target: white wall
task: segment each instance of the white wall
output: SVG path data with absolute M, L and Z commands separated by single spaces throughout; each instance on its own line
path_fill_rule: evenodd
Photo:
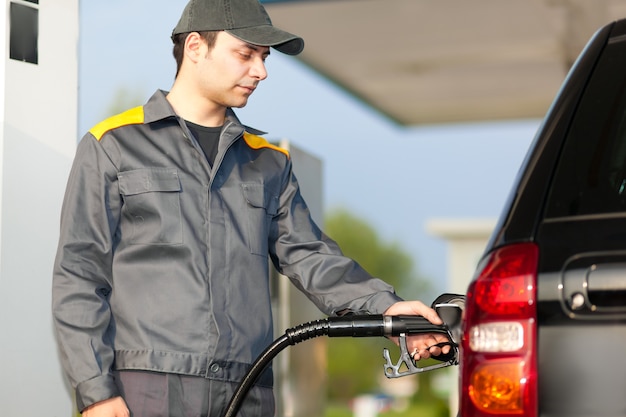
M 58 222 L 61 202 L 77 139 L 77 88 L 78 0 L 41 1 L 37 4 L 16 0 L 5 0 L 0 15 L 6 23 L 1 37 L 4 54 L 0 71 L 0 80 L 4 101 L 0 108 L 0 305 L 0 368 L 4 372 L 0 384 L 0 402 L 3 416 L 42 415 L 71 417 L 73 407 L 70 393 L 60 369 L 52 328 L 50 302 L 52 267 L 58 236 Z M 9 9 L 12 2 L 39 9 L 38 65 L 9 59 Z
M 496 219 L 431 219 L 425 227 L 430 234 L 445 240 L 447 247 L 446 251 L 447 285 L 446 291 L 456 293 L 464 294 L 472 278 L 490 236 L 496 224 Z

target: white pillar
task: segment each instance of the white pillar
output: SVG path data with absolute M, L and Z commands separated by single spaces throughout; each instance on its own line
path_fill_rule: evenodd
M 327 374 L 326 367 L 326 338 L 315 338 L 285 349 L 274 361 L 273 366 L 275 378 L 275 393 L 277 401 L 277 415 L 284 417 L 316 417 L 322 415 L 325 409 L 325 398 Z M 323 228 L 323 187 L 322 180 L 323 164 L 319 158 L 294 145 L 287 139 L 280 141 L 279 145 L 289 151 L 302 194 L 316 223 Z M 323 317 L 319 310 L 284 276 L 276 276 L 276 288 L 274 294 L 274 312 L 276 337 L 282 336 L 287 328 Z
M 57 417 L 72 415 L 71 396 L 60 368 L 53 334 L 50 307 L 52 267 L 58 238 L 58 225 L 61 202 L 77 140 L 78 18 L 78 0 L 31 1 L 5 0 L 0 15 L 5 24 L 0 34 L 4 53 L 0 66 L 0 86 L 4 99 L 0 105 L 0 339 L 0 368 L 3 374 L 0 390 L 1 415 L 12 416 L 36 414 Z M 19 60 L 21 47 L 27 51 L 28 60 Z
M 429 233 L 444 239 L 447 244 L 447 292 L 461 294 L 465 294 L 468 286 L 475 272 L 478 263 L 484 251 L 497 220 L 492 219 L 432 219 L 427 223 L 426 228 Z M 458 368 L 447 368 L 449 373 L 447 382 L 450 387 L 449 397 L 450 417 L 457 416 L 458 406 Z

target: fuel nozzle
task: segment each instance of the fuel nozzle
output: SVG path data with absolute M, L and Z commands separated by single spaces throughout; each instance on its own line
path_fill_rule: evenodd
M 438 333 L 447 334 L 451 328 L 457 327 L 461 322 L 462 309 L 457 305 L 447 303 L 435 305 L 434 308 L 444 323 L 439 325 L 430 322 L 425 318 L 421 316 L 405 315 L 389 316 L 379 315 L 347 315 L 339 317 L 329 317 L 327 320 L 328 324 L 327 335 L 330 337 L 372 337 L 379 336 L 394 337 L 402 335 L 413 335 L 431 333 Z
M 400 349 L 400 357 L 398 361 L 392 362 L 388 348 L 383 350 L 383 356 L 386 361 L 384 368 L 385 375 L 389 378 L 396 378 L 454 365 L 458 365 L 459 347 L 458 343 L 462 319 L 463 304 L 456 303 L 441 303 L 433 306 L 444 323 L 441 325 L 434 325 L 422 317 L 408 316 L 396 316 L 395 326 L 392 325 L 392 332 L 394 336 L 398 335 L 398 341 Z M 450 345 L 450 352 L 434 357 L 438 362 L 428 366 L 420 367 L 409 352 L 407 344 L 407 336 L 426 333 L 445 333 L 449 341 L 443 345 Z
M 386 361 L 385 368 L 385 375 L 390 378 L 394 378 L 422 372 L 447 366 L 458 364 L 458 336 L 460 332 L 464 299 L 458 299 L 453 302 L 438 303 L 433 306 L 443 322 L 442 324 L 433 324 L 422 316 L 402 315 L 395 316 L 373 315 L 347 315 L 339 317 L 329 317 L 325 322 L 325 334 L 330 337 L 374 337 L 378 336 L 397 337 L 401 353 L 399 361 L 395 363 L 391 361 L 388 349 L 384 349 L 383 354 Z M 415 335 L 437 333 L 446 335 L 449 341 L 443 344 L 451 347 L 450 352 L 434 357 L 440 363 L 424 367 L 418 367 L 408 350 L 407 337 Z

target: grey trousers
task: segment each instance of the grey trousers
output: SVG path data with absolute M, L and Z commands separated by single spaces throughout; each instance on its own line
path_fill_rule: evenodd
M 237 386 L 235 383 L 213 380 L 200 377 L 139 371 L 117 371 L 116 376 L 117 383 L 131 413 L 131 417 L 222 417 Z M 248 393 L 237 416 L 242 417 L 273 417 L 275 412 L 275 405 L 273 392 L 271 388 L 255 386 Z

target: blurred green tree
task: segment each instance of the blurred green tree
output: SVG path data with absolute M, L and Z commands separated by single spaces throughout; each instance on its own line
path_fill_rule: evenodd
M 401 249 L 401 245 L 396 242 L 389 243 L 382 240 L 376 231 L 364 220 L 352 215 L 347 209 L 339 208 L 329 212 L 325 219 L 325 232 L 338 243 L 345 255 L 355 260 L 373 276 L 379 277 L 395 287 L 397 293 L 406 299 L 421 299 L 429 290 L 428 282 L 418 277 L 415 271 L 412 257 Z M 385 346 L 392 352 L 392 358 L 398 358 L 398 351 L 393 343 L 383 338 L 331 338 L 328 342 L 328 398 L 332 401 L 348 401 L 360 394 L 377 391 L 380 378 L 383 374 L 383 360 L 382 351 Z
M 107 118 L 120 113 L 134 107 L 142 105 L 146 101 L 145 93 L 139 88 L 132 89 L 122 86 L 117 89 L 110 103 L 105 111 L 103 118 Z

